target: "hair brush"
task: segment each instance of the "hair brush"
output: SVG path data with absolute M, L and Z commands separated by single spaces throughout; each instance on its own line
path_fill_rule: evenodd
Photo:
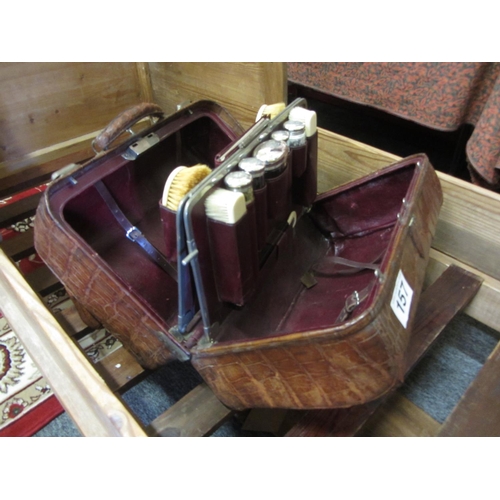
M 167 179 L 164 189 L 162 199 L 162 204 L 172 211 L 176 211 L 183 197 L 192 189 L 204 179 L 207 175 L 211 173 L 211 169 L 206 165 L 202 164 L 198 164 L 191 167 L 180 166 L 173 170 Z
M 244 193 L 231 191 L 217 187 L 205 200 L 205 206 L 207 218 L 228 224 L 234 224 L 240 220 L 246 212 L 246 205 Z

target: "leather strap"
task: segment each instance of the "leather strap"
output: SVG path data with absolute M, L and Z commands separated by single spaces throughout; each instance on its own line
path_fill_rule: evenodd
M 142 232 L 129 221 L 117 204 L 115 200 L 105 185 L 102 181 L 96 181 L 95 187 L 117 221 L 123 229 L 127 238 L 140 246 L 152 261 L 166 272 L 177 282 L 177 272 L 175 269 L 166 259 L 147 239 Z
M 378 264 L 385 253 L 383 252 L 371 262 L 359 262 L 337 256 L 332 256 L 328 257 L 318 265 L 313 266 L 311 269 L 316 276 L 331 276 L 338 275 L 355 274 L 361 270 L 370 269 L 376 272 L 379 268 Z M 345 267 L 345 269 L 336 269 L 332 266 L 338 265 L 337 264 Z
M 331 271 L 328 273 L 322 273 L 313 267 L 316 275 L 333 275 L 357 273 L 362 270 L 369 269 L 378 272 L 380 268 L 376 263 L 380 261 L 383 253 L 372 262 L 359 262 L 337 256 L 333 256 L 328 259 L 328 265 L 339 264 L 351 269 L 349 270 L 343 270 Z M 373 283 L 370 283 L 368 286 L 358 291 L 356 290 L 346 298 L 345 304 L 334 324 L 344 322 L 351 314 L 369 295 L 373 287 Z

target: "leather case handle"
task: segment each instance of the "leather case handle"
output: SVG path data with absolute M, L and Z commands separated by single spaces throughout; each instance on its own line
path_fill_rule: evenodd
M 163 111 L 157 104 L 147 102 L 138 104 L 124 111 L 111 121 L 108 125 L 92 142 L 92 147 L 96 153 L 106 150 L 114 140 L 140 120 L 149 116 L 163 116 Z

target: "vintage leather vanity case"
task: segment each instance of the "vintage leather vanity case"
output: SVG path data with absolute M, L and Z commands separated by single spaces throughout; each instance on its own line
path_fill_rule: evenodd
M 307 136 L 306 144 L 286 149 L 285 165 L 248 195 L 222 189 L 227 175 L 238 170 L 241 159 L 249 157 L 287 122 L 293 108 L 306 108 L 306 102 L 300 98 L 274 117 L 265 114 L 246 134 L 224 109 L 212 102 L 199 101 L 166 118 L 155 105 L 144 104 L 121 115 L 96 139 L 96 147 L 107 149 L 118 134 L 147 115 L 160 117 L 150 128 L 111 150 L 103 151 L 83 166 L 59 174 L 44 193 L 36 215 L 35 242 L 37 251 L 74 299 L 84 320 L 92 326 L 103 325 L 118 338 L 145 368 L 153 369 L 175 359 L 190 361 L 222 402 L 234 409 L 257 407 L 304 409 L 346 407 L 376 399 L 402 381 L 407 347 L 442 197 L 439 181 L 425 154 L 410 157 L 371 175 L 317 196 L 317 131 Z M 210 166 L 210 173 L 183 197 L 175 211 L 160 203 L 167 178 L 177 167 L 201 164 Z M 222 202 L 215 197 L 229 193 L 235 197 Z M 228 217 L 229 208 L 238 206 L 238 216 Z M 222 218 L 211 217 L 215 206 Z

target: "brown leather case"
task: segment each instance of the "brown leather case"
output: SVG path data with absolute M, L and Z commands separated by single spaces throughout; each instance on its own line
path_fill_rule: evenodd
M 154 144 L 131 160 L 133 139 L 51 184 L 39 204 L 35 227 L 35 245 L 41 257 L 64 284 L 87 318 L 101 322 L 132 352 L 143 366 L 153 369 L 175 358 L 190 361 L 224 404 L 235 409 L 259 407 L 304 409 L 346 407 L 374 400 L 402 381 L 405 355 L 442 198 L 439 180 L 425 155 L 415 155 L 371 175 L 313 198 L 316 191 L 317 135 L 308 142 L 307 167 L 296 177 L 291 163 L 283 187 L 256 198 L 238 227 L 220 227 L 207 219 L 204 202 L 214 188 L 222 187 L 222 174 L 237 167 L 237 160 L 220 162 L 221 153 L 243 134 L 238 125 L 216 103 L 202 102 L 156 123 L 141 136 Z M 166 177 L 177 165 L 202 162 L 212 166 L 213 172 L 188 198 L 177 220 L 177 262 L 172 256 L 171 236 L 165 236 L 166 223 L 158 204 Z M 148 241 L 134 241 L 120 217 L 125 218 Z M 269 212 L 275 201 L 267 196 L 280 196 L 287 209 L 282 213 Z M 158 253 L 170 258 L 155 260 L 155 253 L 148 253 L 148 243 Z M 267 221 L 259 224 L 267 210 Z

